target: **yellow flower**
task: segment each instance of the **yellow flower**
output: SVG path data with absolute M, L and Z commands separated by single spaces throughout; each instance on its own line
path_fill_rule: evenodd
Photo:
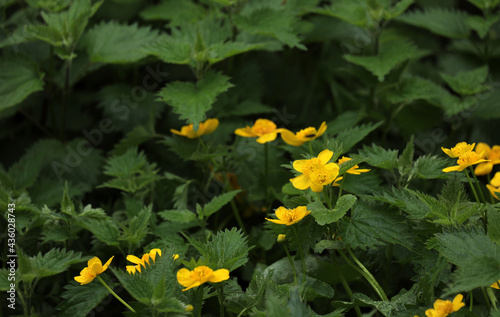
M 496 289 L 500 289 L 498 285 L 500 284 L 500 280 L 495 282 L 489 287 L 491 287 Z
M 493 165 L 500 164 L 500 146 L 498 145 L 493 146 L 493 148 L 489 148 L 491 147 L 485 143 L 478 143 L 476 148 L 476 152 L 485 151 L 485 159 L 491 160 L 488 162 L 481 163 L 475 167 L 475 174 L 479 176 L 486 175 L 490 173 L 493 169 Z
M 129 255 L 125 258 L 129 261 L 137 265 L 133 266 L 126 266 L 126 269 L 129 274 L 134 274 L 137 270 L 140 274 L 141 272 L 141 264 L 145 269 L 146 265 L 146 263 L 150 266 L 149 259 L 152 259 L 154 263 L 157 253 L 160 257 L 161 255 L 161 250 L 157 248 L 153 248 L 155 249 L 150 250 L 150 252 L 143 255 L 141 259 L 133 255 Z M 178 254 L 175 254 L 171 257 L 173 257 L 175 261 L 179 256 Z
M 447 316 L 451 313 L 459 310 L 466 304 L 462 302 L 463 298 L 463 295 L 459 294 L 453 299 L 453 301 L 437 299 L 434 304 L 434 308 L 426 310 L 425 313 L 427 317 L 443 317 Z
M 362 173 L 368 172 L 371 170 L 369 169 L 361 169 L 360 170 L 359 165 L 355 165 L 345 172 L 349 173 L 347 174 L 359 175 Z M 340 165 L 346 162 L 351 160 L 352 159 L 344 156 L 342 158 L 338 160 L 337 164 Z
M 87 284 L 93 281 L 94 277 L 95 278 L 106 270 L 114 257 L 113 255 L 103 266 L 101 260 L 97 257 L 92 258 L 88 262 L 88 266 L 83 269 L 80 273 L 80 276 L 78 276 L 74 277 L 74 280 L 78 282 L 82 285 Z
M 182 127 L 180 131 L 173 129 L 170 130 L 172 133 L 186 137 L 192 139 L 201 137 L 202 135 L 209 134 L 213 133 L 215 131 L 219 124 L 219 120 L 217 119 L 208 119 L 204 122 L 200 123 L 197 131 L 193 131 L 193 124 L 187 125 Z
M 465 153 L 460 156 L 457 162 L 460 165 L 449 167 L 448 167 L 442 170 L 443 172 L 460 171 L 461 171 L 470 166 L 484 162 L 487 162 L 487 160 L 483 159 L 484 153 L 484 151 L 478 154 L 478 153 L 474 151 L 470 151 Z
M 288 226 L 292 225 L 298 222 L 308 215 L 312 211 L 308 211 L 306 206 L 300 206 L 296 208 L 292 209 L 288 209 L 282 206 L 276 209 L 275 214 L 278 219 L 272 219 L 264 218 L 267 220 L 277 224 L 284 224 Z
M 500 172 L 497 172 L 493 178 L 491 179 L 490 184 L 485 185 L 490 192 L 492 196 L 498 200 L 500 200 L 500 199 L 496 194 L 496 193 L 500 193 Z
M 180 269 L 177 273 L 177 280 L 182 286 L 187 287 L 183 291 L 196 287 L 202 284 L 207 282 L 216 283 L 229 279 L 229 271 L 226 269 L 221 269 L 214 271 L 206 266 L 198 266 L 191 271 L 185 268 Z
M 295 188 L 302 190 L 304 190 L 310 187 L 313 192 L 320 192 L 323 190 L 323 186 L 330 184 L 337 178 L 339 171 L 339 166 L 334 163 L 327 163 L 333 155 L 333 152 L 329 150 L 324 150 L 317 156 L 319 157 L 306 160 L 297 160 L 293 162 L 293 168 L 302 174 L 290 180 Z
M 305 142 L 313 140 L 323 135 L 327 128 L 326 122 L 323 122 L 317 131 L 315 127 L 309 127 L 301 130 L 295 134 L 287 129 L 283 129 L 281 133 L 282 139 L 287 143 L 294 146 L 299 146 L 305 143 Z
M 272 141 L 276 139 L 278 133 L 282 132 L 283 129 L 278 129 L 274 122 L 267 119 L 257 119 L 253 126 L 251 127 L 248 126 L 244 128 L 240 128 L 235 130 L 235 134 L 244 137 L 258 137 L 257 142 L 263 144 Z
M 471 151 L 474 149 L 475 143 L 471 144 L 467 144 L 466 142 L 461 142 L 456 144 L 456 146 L 450 149 L 448 149 L 441 147 L 441 148 L 446 154 L 452 158 L 460 157 L 463 154 Z

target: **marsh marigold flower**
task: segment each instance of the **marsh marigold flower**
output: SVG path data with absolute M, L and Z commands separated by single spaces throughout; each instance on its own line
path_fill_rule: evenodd
M 475 143 L 471 144 L 467 144 L 466 142 L 461 142 L 456 144 L 456 146 L 450 149 L 448 149 L 441 147 L 441 148 L 446 154 L 452 158 L 456 158 L 461 156 L 463 154 L 469 152 L 473 150 L 475 146 Z
M 487 160 L 483 159 L 484 153 L 484 151 L 478 154 L 478 153 L 474 151 L 470 151 L 465 153 L 461 155 L 457 161 L 457 166 L 448 167 L 442 170 L 444 172 L 461 171 L 470 166 L 484 162 L 487 162 Z
M 302 190 L 304 190 L 310 187 L 313 192 L 320 192 L 323 190 L 323 186 L 330 184 L 337 178 L 339 171 L 339 166 L 335 163 L 327 163 L 333 155 L 333 152 L 329 150 L 324 150 L 315 158 L 303 160 L 297 160 L 293 162 L 293 168 L 302 174 L 290 180 L 295 188 Z
M 215 131 L 219 124 L 219 120 L 215 118 L 216 119 L 208 119 L 204 122 L 200 123 L 197 131 L 194 131 L 193 126 L 193 124 L 187 125 L 182 127 L 180 131 L 173 129 L 170 130 L 172 133 L 192 139 L 198 138 L 204 135 L 213 133 Z
M 327 128 L 326 122 L 323 122 L 317 131 L 316 128 L 312 127 L 305 128 L 294 134 L 294 133 L 286 129 L 282 129 L 281 135 L 282 139 L 288 144 L 295 146 L 300 146 L 306 142 L 311 141 L 323 135 Z
M 264 218 L 267 220 L 274 223 L 279 224 L 283 224 L 289 226 L 294 224 L 302 220 L 305 216 L 309 215 L 311 211 L 308 211 L 306 206 L 300 206 L 296 208 L 292 209 L 288 209 L 282 206 L 276 209 L 275 214 L 278 219 L 272 219 Z
M 198 286 L 207 282 L 216 283 L 229 279 L 229 271 L 226 269 L 221 269 L 214 271 L 210 268 L 206 266 L 198 266 L 191 271 L 185 268 L 180 269 L 177 273 L 177 280 L 182 286 L 187 287 L 182 291 L 185 291 Z
M 488 190 L 489 190 L 491 194 L 495 199 L 500 200 L 500 198 L 495 194 L 500 193 L 500 172 L 497 172 L 493 178 L 491 179 L 490 184 L 487 184 L 486 186 Z
M 476 148 L 476 152 L 480 152 L 484 151 L 485 155 L 485 159 L 489 160 L 488 162 L 484 162 L 477 165 L 474 171 L 476 175 L 480 176 L 489 174 L 492 170 L 494 165 L 500 164 L 500 146 L 496 145 L 491 148 L 488 144 L 484 143 L 478 143 Z
M 140 274 L 141 272 L 141 266 L 146 267 L 146 262 L 149 266 L 150 264 L 149 259 L 152 259 L 154 264 L 157 253 L 160 257 L 161 255 L 161 250 L 157 248 L 150 250 L 150 252 L 143 255 L 141 259 L 133 255 L 129 255 L 125 258 L 129 261 L 135 264 L 134 266 L 126 266 L 126 269 L 129 274 L 134 274 L 137 270 Z M 173 255 L 174 260 L 178 258 L 179 257 L 178 253 Z
M 359 175 L 362 173 L 368 172 L 371 170 L 369 169 L 361 169 L 360 170 L 359 165 L 356 165 L 347 170 L 346 173 L 355 175 Z M 343 156 L 342 158 L 338 160 L 337 164 L 340 165 L 353 159 Z
M 459 294 L 453 299 L 453 301 L 437 299 L 434 304 L 434 308 L 429 309 L 425 311 L 426 317 L 444 317 L 449 315 L 450 313 L 455 312 L 462 308 L 466 304 L 462 302 L 463 298 L 463 295 Z
M 93 281 L 97 276 L 98 275 L 104 272 L 108 267 L 114 257 L 113 255 L 103 266 L 101 260 L 97 257 L 92 258 L 88 262 L 88 266 L 83 269 L 80 273 L 80 276 L 78 276 L 74 277 L 74 280 L 78 282 L 82 285 L 87 284 Z
M 257 119 L 253 126 L 251 127 L 248 126 L 244 128 L 240 128 L 235 130 L 235 134 L 244 137 L 257 137 L 257 142 L 263 144 L 272 141 L 276 139 L 278 133 L 281 133 L 283 129 L 277 129 L 276 125 L 273 121 L 266 119 Z

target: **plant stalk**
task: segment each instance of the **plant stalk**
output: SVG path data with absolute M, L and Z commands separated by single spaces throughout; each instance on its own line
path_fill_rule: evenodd
M 98 274 L 97 277 L 98 279 L 104 287 L 117 299 L 131 311 L 135 313 L 137 312 L 127 303 L 112 290 L 104 281 Z

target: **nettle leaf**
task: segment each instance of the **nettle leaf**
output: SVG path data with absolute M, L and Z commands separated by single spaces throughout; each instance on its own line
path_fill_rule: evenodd
M 139 14 L 142 19 L 150 21 L 155 20 L 165 20 L 169 21 L 168 25 L 173 27 L 181 25 L 186 22 L 193 23 L 201 19 L 205 16 L 206 12 L 205 8 L 201 5 L 190 1 L 180 0 L 164 0 L 157 4 L 147 7 L 139 13 Z
M 177 81 L 169 84 L 159 92 L 159 99 L 172 106 L 175 113 L 179 114 L 181 119 L 186 119 L 188 123 L 192 123 L 196 126 L 206 118 L 205 113 L 212 108 L 213 103 L 216 101 L 218 95 L 226 91 L 234 85 L 229 82 L 230 78 L 217 72 L 208 72 L 203 79 L 200 79 L 196 84 Z
M 492 206 L 488 206 L 487 208 L 488 230 L 488 237 L 494 242 L 498 245 L 500 245 L 500 211 Z
M 469 27 L 477 32 L 481 39 L 484 39 L 491 28 L 494 24 L 500 20 L 500 15 L 490 15 L 485 17 L 477 16 L 469 16 L 466 21 Z
M 385 19 L 392 19 L 404 13 L 409 7 L 411 5 L 416 1 L 414 0 L 402 0 L 394 4 L 394 1 L 386 1 L 386 6 L 384 14 Z
M 378 78 L 378 80 L 382 82 L 387 74 L 399 64 L 408 60 L 420 58 L 427 54 L 427 51 L 420 50 L 412 43 L 408 41 L 388 41 L 390 42 L 380 43 L 380 48 L 377 56 L 366 56 L 344 55 L 344 57 L 347 61 L 365 68 Z
M 204 217 L 208 217 L 219 210 L 225 205 L 231 201 L 237 194 L 241 192 L 241 190 L 235 190 L 228 192 L 215 197 L 209 202 L 203 206 L 203 213 Z
M 488 88 L 482 84 L 486 81 L 488 74 L 488 66 L 484 66 L 470 71 L 459 72 L 456 76 L 452 76 L 442 73 L 440 75 L 453 90 L 458 93 L 462 95 L 473 95 L 478 93 L 487 89 Z
M 273 7 L 267 7 L 253 6 L 247 8 L 234 17 L 234 23 L 240 30 L 248 33 L 272 37 L 284 43 L 292 48 L 296 47 L 305 51 L 306 47 L 300 43 L 301 39 L 299 38 L 294 29 L 297 19 L 291 11 Z
M 102 216 L 96 217 L 92 215 L 81 215 L 74 219 L 75 223 L 81 227 L 89 231 L 99 240 L 111 246 L 119 246 L 120 231 L 116 223 L 108 216 Z
M 333 210 L 327 208 L 318 200 L 311 203 L 307 205 L 307 209 L 311 211 L 311 215 L 315 218 L 315 220 L 319 225 L 323 225 L 332 223 L 341 219 L 354 204 L 357 200 L 356 196 L 348 194 L 349 195 L 344 195 L 339 198 Z
M 362 0 L 341 0 L 339 1 L 334 1 L 330 6 L 326 7 L 319 8 L 312 11 L 315 13 L 334 17 L 342 20 L 356 26 L 365 27 L 370 20 L 369 19 L 368 10 L 367 6 L 366 1 Z
M 346 153 L 354 146 L 361 141 L 370 133 L 376 129 L 384 123 L 382 121 L 374 124 L 370 123 L 356 126 L 353 128 L 345 130 L 339 133 L 335 138 L 335 140 L 341 143 L 342 153 Z
M 120 240 L 127 241 L 130 245 L 135 246 L 139 246 L 140 244 L 149 232 L 149 221 L 151 217 L 152 213 L 152 205 L 142 208 L 135 216 L 131 218 L 127 226 L 123 228 L 123 233 Z
M 434 155 L 426 155 L 418 158 L 415 162 L 413 167 L 415 175 L 420 178 L 426 179 L 447 178 L 446 174 L 441 171 L 446 167 L 449 166 L 449 160 L 446 158 Z
M 248 253 L 252 248 L 247 246 L 247 237 L 244 237 L 241 229 L 232 228 L 231 230 L 220 231 L 209 241 L 206 244 L 189 238 L 189 241 L 200 253 L 207 265 L 213 269 L 217 269 L 224 268 L 232 271 L 248 262 Z
M 177 209 L 179 210 L 173 209 L 175 210 L 167 210 L 156 213 L 160 216 L 165 220 L 180 223 L 187 223 L 195 221 L 197 221 L 197 217 L 195 213 L 189 210 L 185 209 Z
M 397 162 L 399 173 L 402 175 L 408 175 L 408 173 L 410 178 L 413 175 L 412 170 L 413 166 L 414 148 L 414 137 L 412 134 L 412 136 L 406 147 L 401 154 L 398 159 L 398 164 Z
M 397 166 L 398 158 L 398 150 L 387 150 L 373 143 L 371 147 L 364 145 L 362 150 L 358 153 L 365 158 L 365 162 L 373 166 L 389 170 L 393 170 Z
M 498 4 L 499 4 L 500 0 L 467 0 L 482 10 L 487 10 L 495 8 Z
M 442 87 L 438 85 L 430 80 L 415 76 L 405 77 L 401 80 L 391 89 L 387 93 L 387 99 L 392 103 L 397 104 L 405 102 L 409 102 L 421 99 L 426 100 L 434 98 L 439 98 L 443 93 L 447 94 L 447 91 Z
M 126 134 L 118 143 L 116 143 L 113 149 L 110 153 L 111 155 L 116 156 L 121 155 L 127 152 L 131 148 L 137 147 L 143 143 L 156 137 L 156 133 L 141 125 L 139 125 Z
M 71 4 L 71 0 L 27 0 L 26 2 L 32 7 L 42 9 L 48 11 L 54 12 L 58 12 L 66 8 Z
M 411 218 L 416 219 L 424 219 L 431 211 L 428 205 L 423 202 L 414 191 L 405 188 L 399 189 L 393 186 L 392 191 L 384 191 L 380 193 L 374 194 L 373 198 L 378 201 L 382 201 L 399 208 L 408 213 Z
M 74 253 L 72 250 L 68 252 L 64 249 L 52 249 L 44 255 L 40 251 L 36 256 L 30 257 L 18 251 L 18 272 L 21 276 L 21 280 L 28 283 L 34 280 L 58 274 L 68 269 L 70 265 L 86 261 L 86 258 L 82 258 L 80 252 Z
M 90 283 L 83 288 L 79 283 L 70 280 L 69 284 L 64 287 L 65 289 L 61 296 L 64 300 L 57 307 L 60 311 L 57 315 L 57 317 L 86 317 L 103 299 L 109 295 L 109 292 L 101 283 L 97 282 Z M 112 280 L 105 274 L 101 276 L 108 285 L 112 285 Z
M 272 281 L 273 271 L 269 272 L 269 274 L 263 274 L 257 271 L 256 271 L 250 282 L 250 283 L 245 292 L 237 292 L 233 290 L 232 292 L 225 292 L 226 296 L 226 301 L 228 309 L 236 313 L 239 313 L 244 311 L 249 310 L 256 306 L 261 304 L 264 300 L 264 296 L 269 285 Z M 229 283 L 224 286 L 229 287 Z
M 142 50 L 142 47 L 149 44 L 158 39 L 158 32 L 153 30 L 148 26 L 144 27 L 140 27 L 135 23 L 131 25 L 125 25 L 119 24 L 113 21 L 105 22 L 103 21 L 88 31 L 83 41 L 92 62 L 113 63 L 130 63 L 135 62 L 147 56 L 148 52 Z
M 40 72 L 37 64 L 28 58 L 18 56 L 16 57 L 0 58 L 0 98 L 2 102 L 0 105 L 0 112 L 21 102 L 32 93 L 42 90 L 44 85 L 43 76 L 44 78 L 44 73 Z
M 343 242 L 352 247 L 364 250 L 388 243 L 395 244 L 400 244 L 409 249 L 411 249 L 414 242 L 409 226 L 405 223 L 405 219 L 383 206 L 372 204 L 362 200 L 355 206 L 351 212 L 351 219 L 342 223 L 341 227 Z
M 432 7 L 427 9 L 424 11 L 413 11 L 398 17 L 396 20 L 402 22 L 418 27 L 426 29 L 436 34 L 451 38 L 468 38 L 470 31 L 466 21 L 468 15 L 462 11 L 446 9 L 438 7 Z

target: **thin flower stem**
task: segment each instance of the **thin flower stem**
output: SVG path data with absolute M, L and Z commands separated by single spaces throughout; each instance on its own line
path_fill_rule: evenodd
M 491 309 L 491 305 L 489 297 L 486 293 L 484 286 L 483 288 L 482 286 L 481 290 L 487 306 L 488 311 L 489 310 Z
M 293 229 L 295 237 L 296 238 L 300 256 L 301 256 L 302 267 L 303 273 L 303 277 L 305 283 L 306 275 L 306 271 L 305 258 L 300 241 L 296 228 L 293 225 Z
M 288 249 L 286 245 L 286 243 L 283 244 L 286 255 L 287 253 L 287 257 L 289 260 L 290 264 L 293 271 L 294 279 L 294 284 L 297 285 L 297 274 L 295 266 L 292 258 Z
M 311 142 L 309 140 L 308 144 L 310 155 L 313 156 L 313 151 Z
M 469 291 L 470 301 L 470 312 L 472 312 L 473 308 L 473 292 L 471 291 Z
M 351 248 L 347 247 L 347 250 L 352 259 L 353 259 L 359 268 L 365 278 L 370 284 L 374 289 L 382 300 L 385 301 L 389 301 L 384 291 L 380 285 L 374 277 L 362 263 L 361 263 L 350 249 Z M 343 252 L 340 249 L 339 252 L 342 255 Z
M 98 274 L 97 276 L 98 279 L 104 287 L 117 299 L 123 304 L 131 311 L 135 313 L 137 312 L 127 303 L 112 290 L 104 281 Z
M 335 270 L 333 271 L 338 272 L 338 274 L 339 278 L 344 288 L 348 295 L 350 300 L 353 301 L 353 293 L 350 287 L 344 277 L 340 272 L 338 262 L 336 256 L 334 252 L 331 253 L 331 257 Z M 359 307 L 358 306 L 354 306 L 355 311 L 357 316 L 360 317 L 362 316 L 362 314 Z
M 482 202 L 486 202 L 483 192 L 480 187 L 480 185 L 479 181 L 478 181 L 474 171 L 472 168 L 473 167 L 469 167 L 470 169 L 477 186 L 477 188 L 480 194 L 482 201 Z
M 220 317 L 224 317 L 224 293 L 223 286 L 220 286 L 218 289 L 218 295 L 220 311 Z
M 345 179 L 347 175 L 347 173 L 345 173 L 342 179 L 341 183 L 339 187 L 339 192 L 338 199 L 339 197 L 339 200 L 342 195 L 343 187 Z
M 330 209 L 333 209 L 332 203 L 329 195 L 328 190 L 329 189 L 328 186 L 330 185 L 328 185 L 323 188 L 323 194 L 325 198 L 327 204 Z
M 488 184 L 491 184 L 491 179 L 490 174 L 487 174 L 487 178 Z M 491 195 L 489 195 L 491 204 L 494 204 L 494 200 L 493 195 L 489 194 Z
M 465 173 L 467 177 L 469 184 L 473 192 L 475 198 L 478 203 L 480 202 L 477 194 L 475 188 L 472 183 L 468 173 L 468 170 L 465 170 Z
M 199 303 L 197 309 L 197 316 L 200 317 L 201 317 L 203 301 L 203 290 L 204 286 L 203 284 L 199 287 L 198 291 Z

